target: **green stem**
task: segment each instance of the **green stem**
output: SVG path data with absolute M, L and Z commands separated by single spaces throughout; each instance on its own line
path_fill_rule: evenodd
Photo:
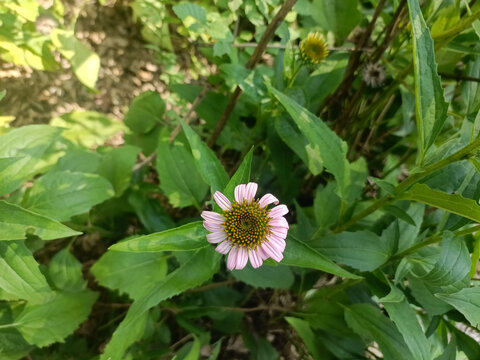
M 341 226 L 340 226 L 333 230 L 334 233 L 338 233 L 352 226 L 362 219 L 384 206 L 396 201 L 400 194 L 408 190 L 411 186 L 427 176 L 454 162 L 464 159 L 480 147 L 480 139 L 477 139 L 455 153 L 440 161 L 424 168 L 423 171 L 416 173 L 410 176 L 397 186 L 395 193 L 396 193 L 396 197 L 388 195 L 378 200 L 370 206 L 351 218 L 348 222 Z

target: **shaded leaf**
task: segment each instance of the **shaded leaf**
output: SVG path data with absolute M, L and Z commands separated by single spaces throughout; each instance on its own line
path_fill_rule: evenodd
M 471 324 L 475 327 L 479 327 L 480 323 L 480 287 L 474 287 L 470 288 L 465 288 L 456 293 L 448 294 L 435 294 L 435 296 L 456 308 L 456 309 L 462 313 Z
M 255 287 L 264 288 L 269 288 L 288 289 L 294 283 L 294 276 L 289 267 L 280 265 L 276 266 L 270 266 L 264 265 L 257 269 L 255 269 L 248 264 L 243 270 L 235 270 L 231 272 L 236 279 L 246 283 L 247 284 Z
M 49 277 L 57 289 L 66 292 L 79 292 L 85 289 L 86 283 L 83 277 L 82 269 L 82 265 L 70 252 L 68 248 L 60 251 L 51 259 L 49 266 Z
M 159 93 L 152 91 L 147 91 L 134 98 L 125 117 L 124 122 L 134 133 L 141 134 L 145 134 L 151 130 L 162 120 L 166 106 Z

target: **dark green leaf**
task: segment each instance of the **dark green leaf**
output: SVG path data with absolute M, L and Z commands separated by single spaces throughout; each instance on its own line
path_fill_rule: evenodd
M 450 294 L 436 294 L 437 297 L 442 300 L 451 305 L 461 312 L 474 327 L 479 327 L 480 323 L 480 287 L 473 287 L 471 288 L 465 288 L 456 293 Z
M 99 175 L 66 171 L 60 171 L 56 172 L 49 172 L 36 181 L 31 189 L 26 195 L 22 204 L 26 208 L 42 215 L 48 216 L 60 221 L 64 221 L 69 220 L 72 216 L 81 214 L 87 212 L 95 205 L 100 203 L 113 196 L 114 192 L 109 182 Z
M 208 233 L 203 226 L 203 222 L 196 222 L 184 225 L 177 228 L 168 230 L 161 232 L 138 237 L 115 244 L 110 247 L 111 250 L 131 252 L 150 252 L 173 251 L 187 251 L 196 250 L 208 246 L 209 244 L 206 239 L 206 234 Z
M 390 249 L 388 244 L 383 241 L 380 237 L 373 233 L 368 231 L 361 231 L 357 232 L 344 232 L 331 236 L 327 236 L 312 240 L 314 246 L 317 250 L 331 259 L 337 262 L 345 264 L 355 268 L 361 271 L 372 271 L 385 263 L 388 259 L 390 255 Z
M 310 327 L 310 324 L 305 320 L 293 317 L 285 317 L 285 319 L 296 331 L 300 337 L 304 342 L 307 348 L 312 355 L 314 359 L 322 359 L 321 353 L 318 345 L 316 336 Z
M 49 267 L 49 277 L 57 289 L 66 292 L 79 292 L 85 289 L 86 283 L 83 277 L 82 268 L 82 264 L 72 255 L 68 249 L 63 249 L 54 256 L 50 262 Z
M 157 253 L 128 253 L 112 251 L 108 251 L 91 267 L 91 272 L 95 277 L 100 285 L 126 293 L 133 299 L 138 299 L 154 286 L 165 278 L 167 270 L 167 263 L 164 255 Z
M 199 172 L 206 183 L 210 185 L 213 193 L 218 190 L 223 190 L 229 181 L 229 178 L 223 166 L 214 153 L 188 125 L 183 120 L 181 123 L 184 131 L 189 142 L 193 157 L 194 157 L 196 166 Z
M 161 123 L 165 110 L 165 103 L 157 92 L 151 91 L 146 91 L 135 98 L 132 102 L 124 120 L 125 124 L 135 133 L 144 134 L 152 130 L 160 121 Z
M 217 253 L 210 247 L 198 251 L 180 267 L 168 275 L 164 280 L 157 284 L 146 294 L 132 304 L 125 318 L 114 333 L 104 352 L 100 358 L 101 360 L 114 359 L 121 359 L 124 353 L 129 346 L 138 339 L 138 333 L 131 332 L 131 326 L 138 323 L 139 318 L 143 317 L 148 310 L 162 301 L 180 293 L 190 288 L 200 285 L 211 278 L 218 268 L 219 262 L 221 255 Z
M 240 184 L 247 184 L 250 180 L 251 165 L 253 154 L 253 146 L 243 159 L 239 167 L 235 173 L 229 181 L 223 192 L 223 193 L 227 198 L 232 199 L 234 198 L 234 191 L 236 186 Z
M 426 184 L 416 184 L 406 192 L 401 195 L 401 199 L 406 199 L 421 202 L 473 220 L 476 222 L 480 222 L 480 207 L 477 202 L 471 199 L 468 199 L 458 194 L 449 194 L 429 188 Z
M 383 354 L 384 358 L 400 360 L 409 359 L 413 358 L 401 335 L 391 320 L 382 314 L 379 309 L 369 304 L 357 304 L 349 306 L 345 310 L 345 319 L 350 328 L 362 337 L 370 341 L 373 340 L 377 342 Z
M 361 20 L 362 16 L 357 7 L 358 5 L 358 0 L 343 0 L 339 1 L 321 0 L 314 0 L 312 6 L 312 17 L 324 30 L 331 31 L 338 37 L 340 38 L 339 41 L 343 40 Z
M 393 205 L 389 205 L 384 207 L 383 206 L 383 210 L 413 226 L 416 226 L 415 222 L 410 215 L 400 207 Z
M 0 233 L 0 240 L 17 240 L 24 239 L 27 233 L 31 235 L 35 235 L 44 240 L 49 240 L 79 235 L 80 233 L 75 231 L 56 221 L 13 204 L 8 203 L 4 200 L 0 200 L 0 226 L 2 230 Z
M 437 73 L 437 64 L 435 58 L 434 44 L 429 32 L 428 28 L 423 18 L 420 6 L 418 0 L 408 0 L 408 4 L 413 36 L 413 51 L 415 83 L 416 114 L 418 131 L 420 138 L 420 146 L 422 159 L 426 151 L 431 146 L 442 129 L 447 116 L 448 105 L 445 101 L 444 94 L 440 79 Z
M 294 283 L 294 276 L 289 267 L 280 265 L 276 266 L 270 266 L 264 265 L 257 269 L 252 268 L 249 264 L 244 269 L 232 271 L 232 275 L 238 280 L 255 287 L 262 288 L 272 288 L 287 289 Z
M 309 268 L 320 270 L 340 276 L 352 279 L 358 279 L 360 277 L 349 272 L 337 265 L 321 253 L 302 242 L 292 236 L 288 236 L 286 242 L 286 248 L 284 252 L 284 258 L 281 263 L 285 265 Z
M 16 327 L 27 341 L 31 344 L 41 347 L 57 342 L 62 341 L 76 329 L 82 322 L 86 320 L 91 309 L 99 294 L 89 291 L 85 291 L 78 293 L 56 293 L 54 297 L 48 302 L 40 304 L 32 304 L 28 303 L 20 314 L 13 319 Z
M 351 182 L 350 173 L 350 166 L 346 158 L 347 152 L 347 148 L 346 143 L 339 138 L 323 121 L 274 88 L 269 85 L 269 89 L 284 107 L 310 142 L 313 151 L 318 157 L 322 159 L 326 170 L 335 176 L 337 183 L 337 190 L 339 195 L 343 198 L 347 196 L 349 187 Z

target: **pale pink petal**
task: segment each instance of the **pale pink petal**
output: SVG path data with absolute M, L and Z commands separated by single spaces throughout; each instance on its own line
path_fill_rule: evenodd
M 258 188 L 258 184 L 254 183 L 255 182 L 251 182 L 246 185 L 246 190 L 244 199 L 248 202 L 252 202 L 253 201 Z
M 279 237 L 284 238 L 286 238 L 288 231 L 288 229 L 287 228 L 279 227 L 271 227 L 270 229 L 272 233 Z
M 263 263 L 261 255 L 254 250 L 249 250 L 248 252 L 248 256 L 251 264 L 253 268 L 257 268 L 261 266 Z
M 281 239 L 275 239 L 271 238 L 270 237 L 269 242 L 274 248 L 283 253 L 284 249 L 285 251 L 286 244 L 285 240 Z
M 220 223 L 209 220 L 205 220 L 203 223 L 204 228 L 211 232 L 217 232 L 222 231 L 224 230 L 224 226 Z
M 237 257 L 239 249 L 239 248 L 235 246 L 236 247 L 232 247 L 227 259 L 227 267 L 230 271 L 231 270 L 235 269 L 237 262 Z
M 216 232 L 210 233 L 206 235 L 207 241 L 213 244 L 218 243 L 225 240 L 226 239 L 226 235 L 224 231 L 220 231 L 222 232 Z
M 209 221 L 222 223 L 225 220 L 223 216 L 215 212 L 209 211 L 202 211 L 201 216 L 204 219 Z
M 279 262 L 283 259 L 283 255 L 281 251 L 276 248 L 277 247 L 272 246 L 270 242 L 265 242 L 261 244 L 262 250 L 273 259 L 278 262 Z
M 234 192 L 235 196 L 235 201 L 239 203 L 241 203 L 245 196 L 246 189 L 246 185 L 245 184 L 241 184 L 237 186 L 236 187 Z
M 280 202 L 279 201 L 276 197 L 271 194 L 266 194 L 260 199 L 259 204 L 259 205 L 262 209 L 272 203 L 275 203 L 276 205 Z
M 270 256 L 267 254 L 265 253 L 260 244 L 260 246 L 257 247 L 256 252 L 257 256 L 262 260 L 265 260 L 269 258 Z
M 274 228 L 287 228 L 288 230 L 289 226 L 288 223 L 285 218 L 281 217 L 277 218 L 275 218 L 269 221 L 269 225 Z
M 214 249 L 219 253 L 223 254 L 227 254 L 230 249 L 231 249 L 233 245 L 230 241 L 226 240 L 222 242 Z
M 215 201 L 218 205 L 223 211 L 230 211 L 232 208 L 231 203 L 225 195 L 218 191 L 216 191 L 213 196 Z
M 248 255 L 247 250 L 243 248 L 239 248 L 237 253 L 237 257 L 236 264 L 235 268 L 239 270 L 243 269 L 246 265 L 248 260 Z
M 284 244 L 285 242 L 285 238 L 278 236 L 275 234 L 271 233 L 266 236 L 266 238 L 269 240 L 273 240 L 278 242 L 279 243 Z
M 288 213 L 289 209 L 285 206 L 287 205 L 279 205 L 273 208 L 268 212 L 268 216 L 271 218 L 279 217 L 283 216 Z

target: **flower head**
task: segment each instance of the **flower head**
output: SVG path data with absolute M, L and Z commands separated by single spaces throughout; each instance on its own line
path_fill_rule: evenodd
M 386 78 L 385 69 L 381 64 L 377 63 L 367 63 L 362 72 L 362 77 L 366 84 L 373 88 L 376 88 L 382 86 Z
M 300 44 L 300 48 L 301 56 L 304 62 L 308 64 L 317 64 L 326 58 L 329 52 L 327 46 L 324 41 L 322 36 L 318 33 L 309 33 L 306 38 L 302 40 Z
M 260 200 L 254 198 L 259 184 L 251 183 L 238 185 L 235 189 L 235 201 L 231 202 L 225 195 L 217 190 L 214 195 L 214 199 L 219 206 L 223 210 L 223 214 L 210 211 L 203 211 L 201 215 L 204 220 L 203 226 L 212 233 L 207 234 L 207 241 L 213 244 L 217 244 L 216 251 L 222 254 L 228 254 L 227 265 L 229 270 L 244 268 L 249 260 L 254 269 L 260 267 L 265 259 L 272 258 L 279 263 L 283 258 L 283 252 L 286 245 L 285 240 L 289 226 L 286 220 L 283 216 L 288 213 L 288 209 L 284 204 L 268 209 L 268 205 L 274 203 L 276 206 L 279 202 L 277 198 L 271 194 L 265 194 Z

